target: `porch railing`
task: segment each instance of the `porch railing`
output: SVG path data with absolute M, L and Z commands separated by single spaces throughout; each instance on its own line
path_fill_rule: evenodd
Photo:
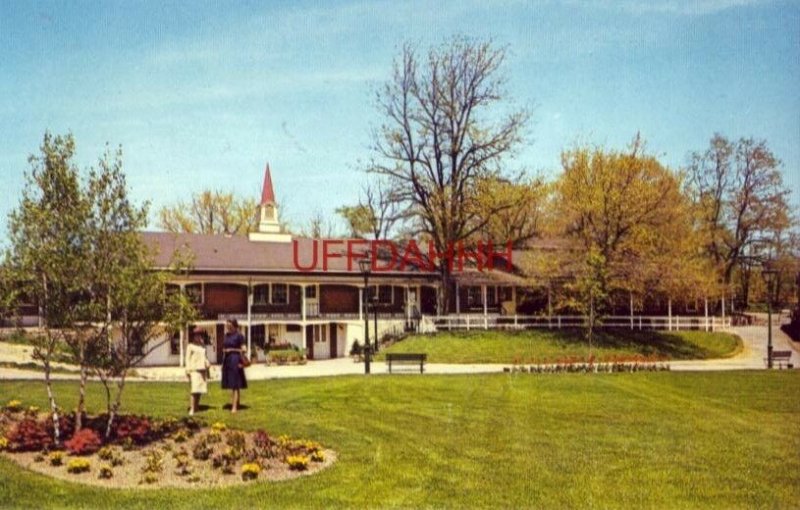
M 431 316 L 429 319 L 438 330 L 505 329 L 513 330 L 518 329 L 556 329 L 585 327 L 588 322 L 588 317 L 577 315 L 537 316 L 527 315 L 479 315 L 461 314 L 459 315 Z M 602 317 L 598 322 L 598 328 L 622 328 L 634 330 L 696 330 L 713 331 L 730 328 L 731 324 L 731 317 L 701 316 L 610 316 Z

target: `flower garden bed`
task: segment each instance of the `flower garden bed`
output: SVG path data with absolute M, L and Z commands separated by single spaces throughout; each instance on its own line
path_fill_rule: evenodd
M 68 438 L 58 447 L 54 445 L 50 415 L 42 415 L 37 408 L 24 408 L 18 401 L 11 401 L 0 412 L 0 451 L 23 467 L 56 478 L 99 486 L 123 488 L 128 487 L 150 488 L 169 487 L 217 487 L 266 481 L 285 480 L 314 473 L 331 465 L 336 459 L 336 453 L 313 441 L 292 439 L 286 436 L 273 437 L 264 431 L 247 432 L 229 429 L 221 422 L 208 426 L 193 418 L 155 420 L 144 416 L 120 415 L 116 421 L 109 441 L 102 440 L 106 416 L 87 416 L 80 431 L 74 432 L 74 416 L 67 415 L 60 419 L 62 438 Z

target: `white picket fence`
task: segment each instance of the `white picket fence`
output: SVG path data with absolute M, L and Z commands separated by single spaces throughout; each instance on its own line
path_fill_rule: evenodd
M 537 316 L 527 315 L 503 315 L 457 314 L 459 315 L 429 316 L 422 319 L 426 324 L 430 324 L 438 330 L 508 329 L 506 330 L 581 328 L 586 326 L 589 318 L 578 315 Z M 600 318 L 599 328 L 622 328 L 634 330 L 696 330 L 713 331 L 731 328 L 731 317 L 701 316 L 656 316 L 629 315 L 625 316 L 607 316 Z

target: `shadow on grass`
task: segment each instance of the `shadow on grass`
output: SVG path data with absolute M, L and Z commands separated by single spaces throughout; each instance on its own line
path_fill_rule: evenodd
M 709 350 L 688 341 L 680 335 L 662 332 L 644 331 L 634 331 L 623 329 L 614 329 L 610 328 L 594 332 L 593 345 L 597 348 L 634 351 L 644 355 L 661 356 L 677 359 L 692 359 L 703 358 L 711 354 Z M 552 332 L 555 338 L 565 345 L 587 345 L 587 339 L 584 329 L 567 329 L 560 331 Z

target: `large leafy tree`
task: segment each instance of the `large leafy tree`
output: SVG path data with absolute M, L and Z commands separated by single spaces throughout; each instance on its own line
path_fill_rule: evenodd
M 30 156 L 31 171 L 26 175 L 26 185 L 18 206 L 9 216 L 10 249 L 7 254 L 7 269 L 18 284 L 23 286 L 28 297 L 38 304 L 44 333 L 36 337 L 33 355 L 42 363 L 53 422 L 56 442 L 60 441 L 59 412 L 51 382 L 51 361 L 56 348 L 76 332 L 86 309 L 74 306 L 77 298 L 85 293 L 89 248 L 87 226 L 91 206 L 82 190 L 78 170 L 72 162 L 75 149 L 74 138 L 70 135 L 56 137 L 46 132 L 39 154 Z
M 587 267 L 584 287 L 593 292 L 579 292 L 582 297 L 591 297 L 593 301 L 580 308 L 588 309 L 589 305 L 602 313 L 605 299 L 614 289 L 637 293 L 651 292 L 657 289 L 675 292 L 675 282 L 689 281 L 689 275 L 681 272 L 696 263 L 697 250 L 693 240 L 690 209 L 682 192 L 680 176 L 659 163 L 657 159 L 645 153 L 643 144 L 637 135 L 627 151 L 606 150 L 599 148 L 579 147 L 564 153 L 562 157 L 563 172 L 556 184 L 557 215 L 563 234 L 572 239 L 578 249 L 563 252 L 560 256 L 577 260 L 575 267 Z
M 441 254 L 458 241 L 466 240 L 485 226 L 492 214 L 512 204 L 497 204 L 489 211 L 477 206 L 480 181 L 500 174 L 523 139 L 523 130 L 529 115 L 525 109 L 504 108 L 506 93 L 504 89 L 505 78 L 501 72 L 507 51 L 488 42 L 480 42 L 465 38 L 456 38 L 422 55 L 411 45 L 405 45 L 395 63 L 392 77 L 377 94 L 377 103 L 384 120 L 374 134 L 373 159 L 368 169 L 386 180 L 388 191 L 405 212 L 404 216 L 418 234 L 428 238 Z M 440 264 L 443 289 L 439 306 L 441 310 L 449 289 L 451 268 L 446 264 Z
M 256 199 L 239 197 L 230 192 L 205 190 L 192 195 L 188 202 L 181 201 L 173 205 L 164 207 L 159 212 L 159 226 L 166 231 L 174 232 L 209 234 L 246 235 L 250 232 L 255 230 L 258 224 Z
M 746 137 L 733 141 L 720 134 L 715 134 L 704 151 L 692 153 L 690 157 L 688 189 L 696 206 L 706 252 L 711 258 L 720 280 L 727 287 L 731 286 L 737 273 L 741 276 L 742 299 L 747 303 L 752 255 L 764 249 L 764 244 L 771 244 L 770 250 L 774 252 L 780 248 L 781 236 L 794 222 L 787 200 L 789 192 L 783 183 L 780 167 L 781 163 L 772 152 L 765 141 Z
M 107 151 L 83 184 L 78 170 L 72 162 L 76 145 L 71 135 L 53 137 L 47 132 L 39 154 L 30 158 L 32 168 L 19 206 L 10 216 L 11 247 L 7 254 L 7 272 L 11 274 L 15 285 L 39 305 L 44 331 L 36 342 L 34 356 L 43 363 L 57 441 L 59 439 L 58 410 L 50 381 L 52 355 L 58 346 L 66 345 L 81 370 L 76 421 L 76 429 L 82 426 L 87 378 L 92 371 L 105 381 L 115 377 L 122 380 L 113 412 L 117 409 L 127 369 L 140 360 L 164 327 L 165 307 L 179 297 L 165 295 L 166 274 L 153 272 L 153 256 L 144 243 L 139 231 L 146 225 L 147 207 L 135 205 L 129 200 L 120 151 Z

